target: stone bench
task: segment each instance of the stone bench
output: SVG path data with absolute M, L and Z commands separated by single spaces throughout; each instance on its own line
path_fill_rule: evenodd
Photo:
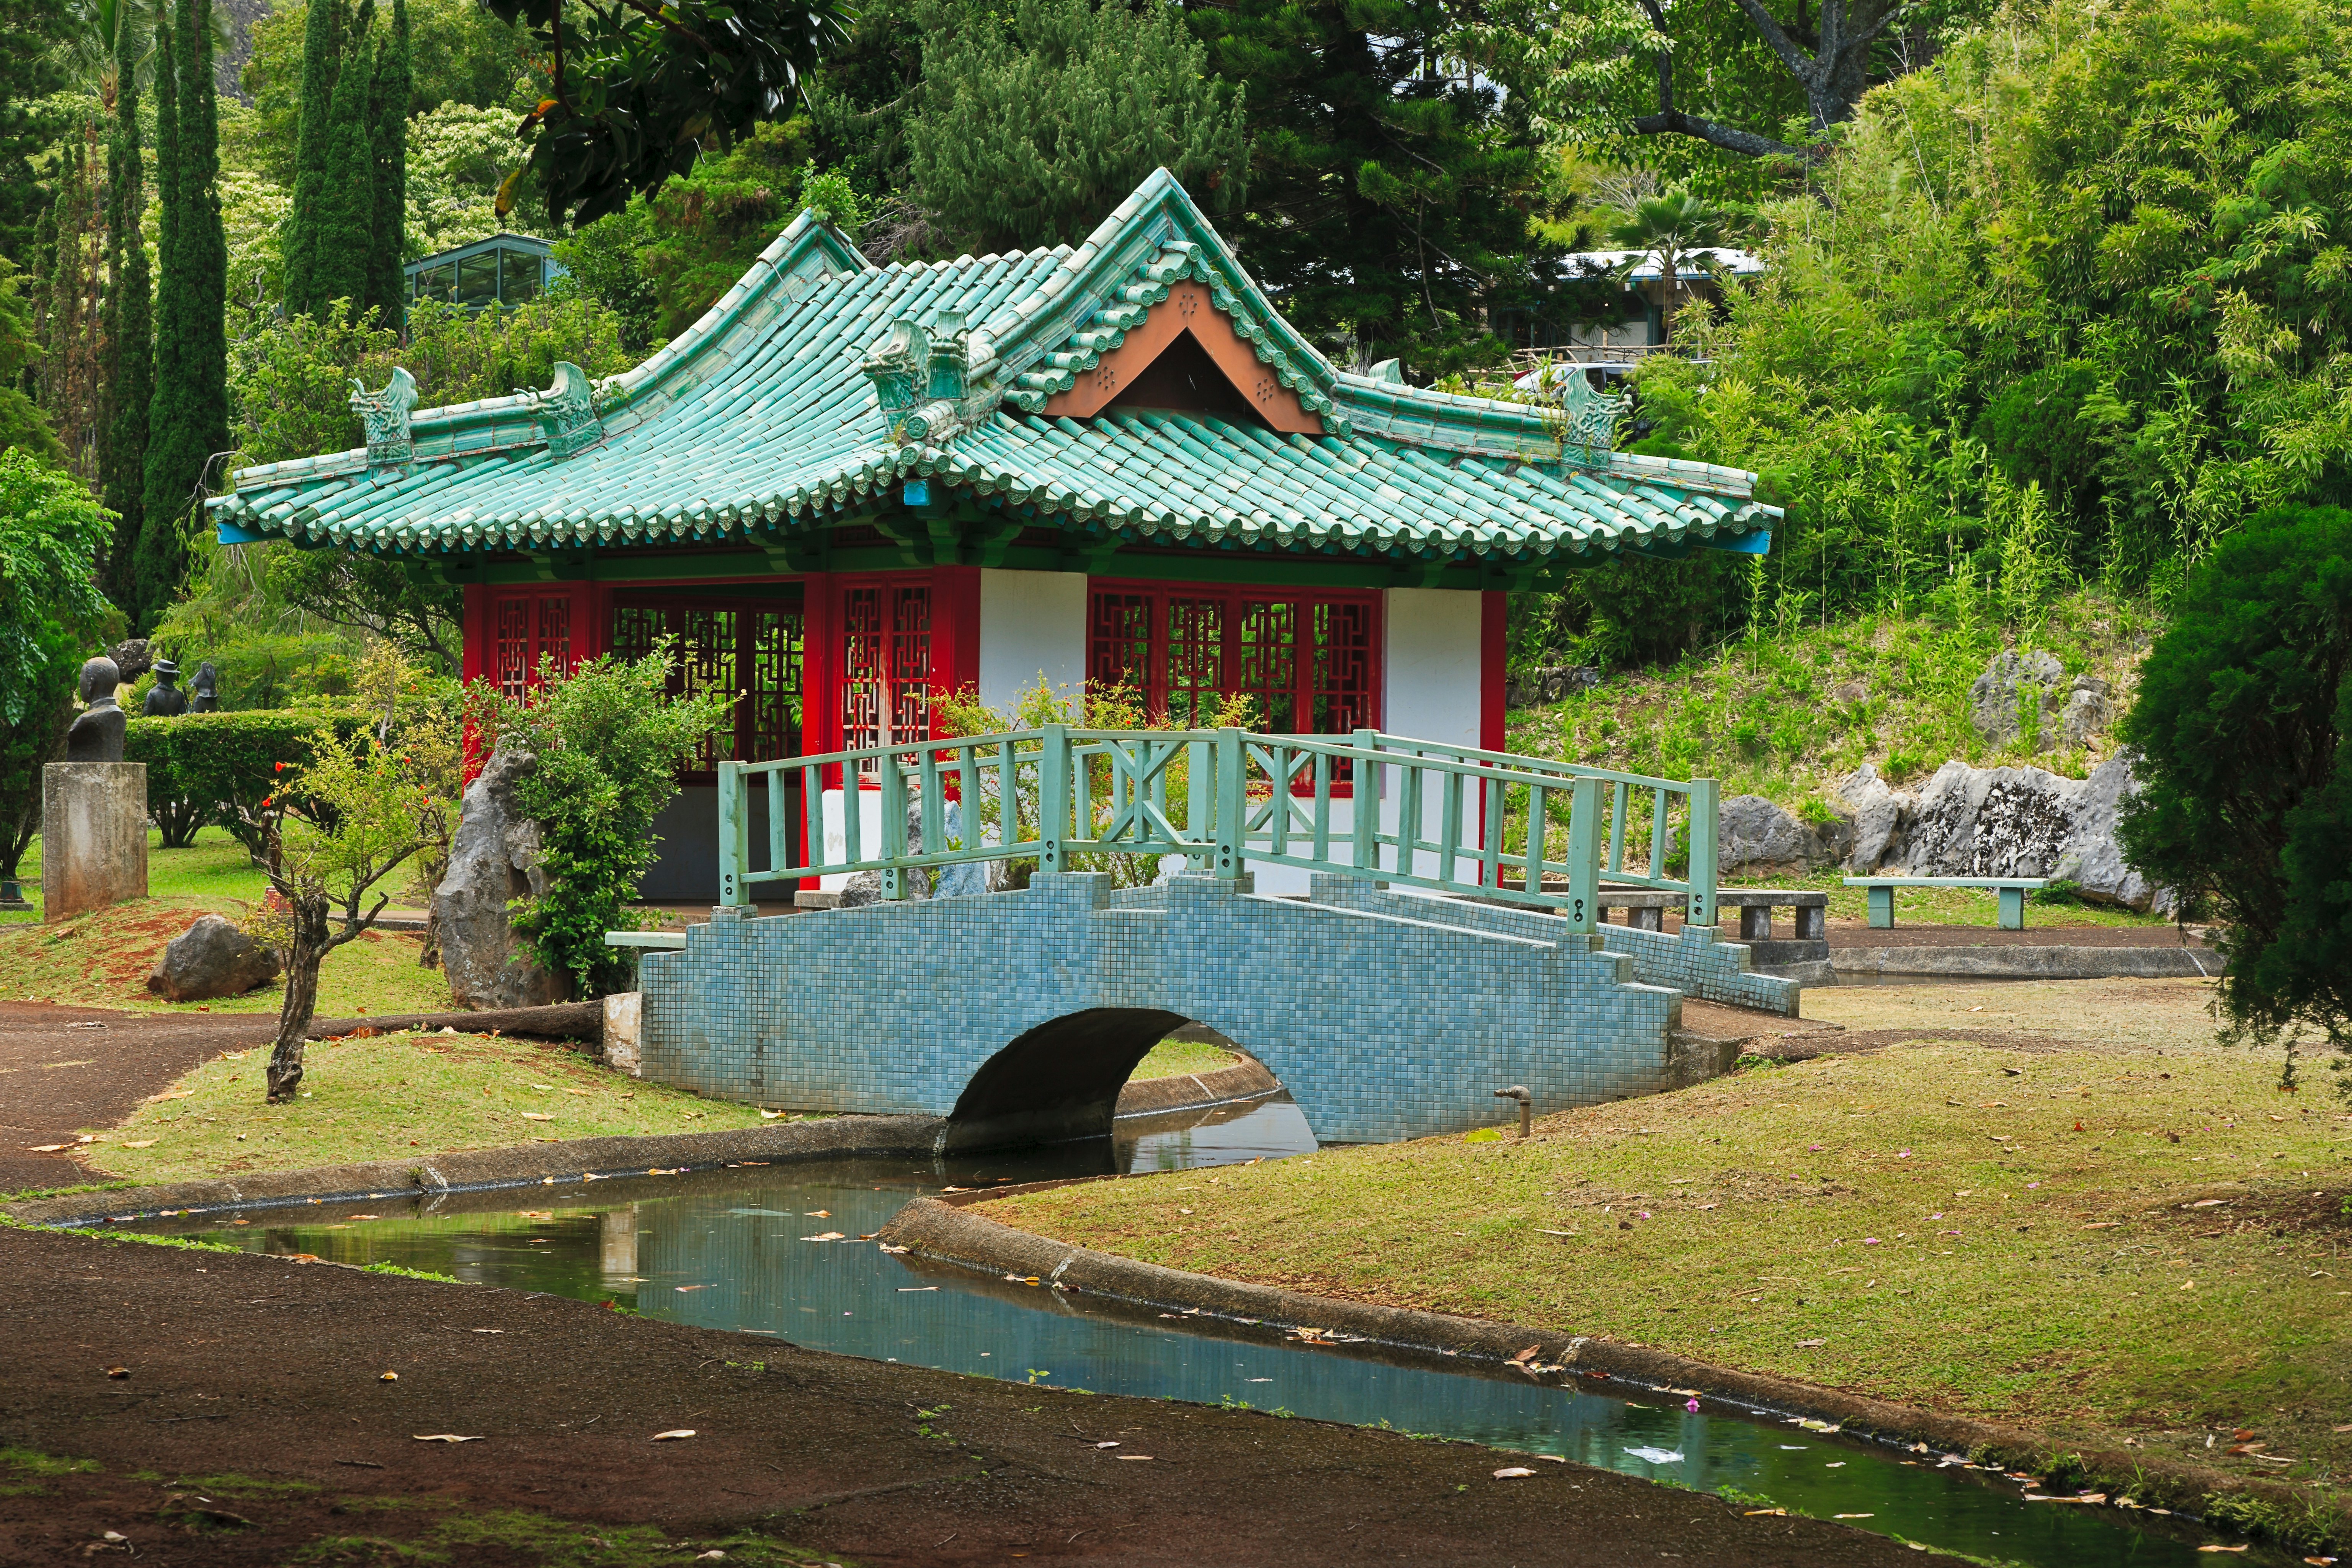
M 1966 888 L 1996 890 L 1999 895 L 1999 928 L 2019 931 L 2024 929 L 2025 894 L 2046 886 L 2046 879 L 2019 878 L 1962 878 L 1847 877 L 1843 885 L 1868 889 L 1868 926 L 1873 929 L 1892 929 L 1895 925 L 1895 892 L 1901 888 Z
M 1772 910 L 1780 906 L 1792 908 L 1795 940 L 1810 942 L 1825 941 L 1826 892 L 1803 890 L 1717 889 L 1717 907 L 1739 910 L 1739 941 L 1759 942 L 1772 940 Z M 1685 894 L 1645 889 L 1613 889 L 1604 886 L 1595 898 L 1600 919 L 1606 923 L 1611 909 L 1624 909 L 1628 916 L 1622 923 L 1640 929 L 1662 930 L 1664 910 L 1682 908 L 1686 901 Z

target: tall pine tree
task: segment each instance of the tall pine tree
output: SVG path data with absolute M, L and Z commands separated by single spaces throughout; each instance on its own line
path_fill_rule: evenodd
M 320 295 L 315 272 L 320 254 L 317 237 L 320 215 L 329 189 L 330 150 L 333 138 L 332 100 L 345 50 L 341 0 L 310 0 L 306 18 L 293 196 L 283 232 L 285 310 L 289 315 L 314 314 L 331 295 Z
M 1244 83 L 1253 145 L 1248 208 L 1236 227 L 1240 256 L 1303 331 L 1335 347 L 1351 336 L 1365 359 L 1403 354 L 1417 374 L 1442 374 L 1483 331 L 1476 319 L 1494 289 L 1525 282 L 1529 205 L 1540 199 L 1542 168 L 1522 110 L 1501 103 L 1492 88 L 1454 76 L 1441 44 L 1468 15 L 1458 0 L 1234 0 L 1188 8 L 1188 19 L 1223 79 Z
M 143 510 L 144 466 L 153 383 L 150 266 L 142 228 L 145 202 L 137 85 L 138 57 L 132 28 L 117 26 L 115 65 L 115 121 L 109 150 L 106 322 L 108 364 L 107 411 L 100 479 L 103 503 L 118 516 L 101 571 L 101 586 L 116 605 L 135 620 L 137 598 L 134 562 Z
M 373 163 L 373 208 L 365 302 L 377 310 L 379 324 L 397 329 L 403 327 L 405 289 L 404 270 L 406 208 L 405 134 L 415 88 L 406 0 L 393 0 L 391 34 L 377 44 L 371 93 L 371 151 Z
M 99 479 L 105 352 L 102 303 L 105 194 L 102 188 L 99 124 L 93 118 L 76 129 L 63 148 L 53 218 L 50 268 L 39 319 L 44 354 L 39 372 L 40 399 L 66 450 L 68 467 L 88 484 Z
M 370 38 L 373 0 L 362 0 L 350 32 L 350 47 L 341 64 L 331 100 L 331 134 L 329 141 L 326 187 L 312 216 L 311 240 L 317 250 L 311 264 L 310 313 L 323 320 L 338 302 L 353 313 L 366 309 L 375 200 L 375 174 L 368 110 L 371 90 Z
M 157 59 L 159 194 L 163 196 L 162 277 L 157 307 L 156 376 L 145 465 L 142 525 L 134 558 L 139 629 L 150 628 L 174 595 L 185 568 L 187 520 L 213 456 L 228 448 L 226 316 L 226 251 L 217 184 L 217 113 L 207 0 L 177 0 L 169 30 L 169 49 Z

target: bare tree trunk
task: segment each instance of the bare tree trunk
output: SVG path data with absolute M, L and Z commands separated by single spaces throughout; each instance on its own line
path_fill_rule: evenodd
M 439 968 L 441 964 L 441 922 L 438 910 L 437 894 L 428 895 L 426 921 L 418 959 L 418 966 L 431 969 Z
M 291 928 L 279 1027 L 268 1069 L 268 1100 L 274 1103 L 288 1101 L 294 1097 L 303 1076 L 307 1033 L 315 1012 L 320 963 L 331 946 L 328 929 L 329 905 L 324 896 L 311 895 L 291 900 Z

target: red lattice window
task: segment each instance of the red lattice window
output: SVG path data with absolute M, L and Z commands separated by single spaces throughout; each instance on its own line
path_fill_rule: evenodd
M 542 663 L 565 670 L 572 665 L 571 600 L 569 595 L 515 594 L 503 595 L 492 601 L 493 641 L 490 664 L 492 679 L 502 695 L 518 700 L 541 679 Z
M 1124 685 L 1139 693 L 1148 709 L 1186 727 L 1213 724 L 1223 700 L 1236 695 L 1251 700 L 1254 728 L 1274 733 L 1344 733 L 1377 724 L 1377 599 L 1368 593 L 1117 586 L 1096 587 L 1090 597 L 1089 681 Z
M 852 750 L 930 735 L 931 593 L 929 585 L 882 583 L 845 585 L 842 590 L 842 749 Z
M 661 637 L 677 638 L 677 661 L 668 682 L 673 695 L 723 691 L 734 699 L 734 725 L 713 735 L 686 770 L 688 776 L 714 774 L 719 759 L 767 761 L 800 753 L 799 704 L 803 677 L 803 613 L 794 605 L 625 595 L 616 600 L 612 610 L 608 647 L 617 658 L 638 658 L 651 653 Z

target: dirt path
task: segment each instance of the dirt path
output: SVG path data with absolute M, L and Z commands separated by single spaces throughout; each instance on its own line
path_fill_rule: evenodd
M 310 1546 L 324 1560 L 376 1563 L 397 1552 L 352 1537 L 448 1551 L 468 1564 L 569 1561 L 586 1537 L 614 1543 L 589 1562 L 680 1562 L 692 1552 L 635 1551 L 656 1541 L 727 1551 L 734 1562 L 784 1561 L 755 1537 L 815 1551 L 844 1564 L 1108 1561 L 1139 1564 L 1337 1563 L 1853 1565 L 1950 1562 L 1822 1521 L 1747 1516 L 1734 1504 L 1577 1467 L 1538 1462 L 1528 1479 L 1496 1479 L 1515 1457 L 1475 1447 L 1189 1405 L 1074 1394 L 803 1352 L 770 1338 L 676 1327 L 552 1297 L 373 1276 L 325 1265 L 20 1231 L 0 1233 L 0 1447 L 97 1463 L 96 1472 L 7 1476 L 0 1489 L 0 1563 L 77 1563 L 111 1530 L 154 1563 L 281 1564 Z M 415 1440 L 444 1432 L 482 1439 L 459 1445 Z M 684 1427 L 695 1437 L 656 1444 L 654 1434 Z

